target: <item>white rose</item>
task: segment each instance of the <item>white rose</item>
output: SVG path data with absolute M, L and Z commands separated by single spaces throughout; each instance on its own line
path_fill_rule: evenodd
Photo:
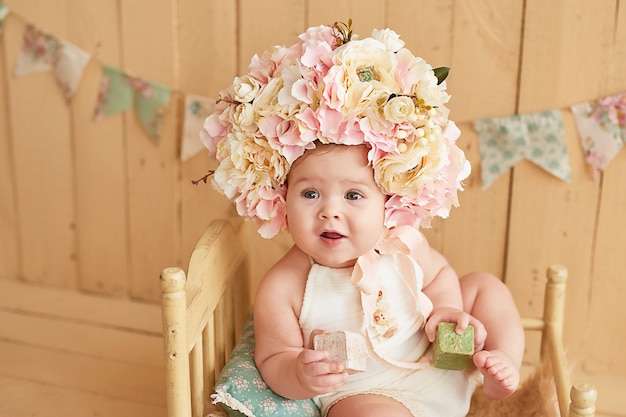
M 235 198 L 240 191 L 241 185 L 245 183 L 246 178 L 241 172 L 235 168 L 231 159 L 223 159 L 215 171 L 212 178 L 212 183 L 216 189 L 220 190 L 224 195 L 230 199 Z
M 387 50 L 391 52 L 396 52 L 405 46 L 405 42 L 401 40 L 399 35 L 394 31 L 388 28 L 383 30 L 375 29 L 373 31 L 371 37 L 379 41 L 384 44 Z
M 284 84 L 282 78 L 273 78 L 263 87 L 253 103 L 254 109 L 256 113 L 262 116 L 283 113 L 278 102 L 278 95 Z
M 386 119 L 394 123 L 412 122 L 416 118 L 415 111 L 415 105 L 411 98 L 404 96 L 396 96 L 388 101 L 383 108 L 384 115 Z
M 255 122 L 255 114 L 253 105 L 249 103 L 241 103 L 241 104 L 233 108 L 230 117 L 234 124 L 238 125 L 239 129 L 249 132 L 253 132 L 257 130 Z
M 374 163 L 374 173 L 376 181 L 387 194 L 396 194 L 413 198 L 417 197 L 423 184 L 433 181 L 442 165 L 446 160 L 446 147 L 441 139 L 425 145 L 418 141 L 407 143 L 406 149 L 400 154 L 388 154 Z
M 233 84 L 233 91 L 234 99 L 239 102 L 244 103 L 248 103 L 252 102 L 258 93 L 260 88 L 259 83 L 255 79 L 248 75 L 243 76 L 235 78 Z
M 325 85 L 324 95 L 328 102 L 333 102 L 332 108 L 337 108 L 347 115 L 354 115 L 362 112 L 369 106 L 378 106 L 378 101 L 385 98 L 398 89 L 397 83 L 393 75 L 394 67 L 393 54 L 390 54 L 380 42 L 370 38 L 350 42 L 337 49 L 333 61 L 334 67 L 330 69 L 324 79 Z

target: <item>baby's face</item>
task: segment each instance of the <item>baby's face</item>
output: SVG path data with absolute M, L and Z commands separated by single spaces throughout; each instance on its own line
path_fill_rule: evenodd
M 367 165 L 367 150 L 366 146 L 342 145 L 317 145 L 316 149 L 308 151 L 293 164 L 288 178 L 287 209 L 288 229 L 297 246 L 312 257 L 319 264 L 337 268 L 354 266 L 357 257 L 372 249 L 380 237 L 383 231 L 385 196 L 375 183 L 372 168 Z

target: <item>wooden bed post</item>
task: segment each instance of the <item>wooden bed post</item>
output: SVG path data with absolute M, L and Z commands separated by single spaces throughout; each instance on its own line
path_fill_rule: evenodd
M 548 281 L 545 294 L 543 319 L 545 324 L 543 331 L 541 345 L 541 355 L 542 361 L 550 360 L 556 384 L 556 391 L 561 417 L 568 416 L 570 399 L 568 390 L 570 386 L 569 375 L 565 358 L 563 353 L 564 351 L 562 339 L 565 306 L 566 286 L 566 282 L 568 273 L 566 267 L 559 265 L 551 265 L 547 271 L 547 277 Z
M 564 317 L 567 275 L 568 275 L 567 269 L 561 265 L 551 265 L 547 271 L 547 277 L 548 281 L 546 288 L 543 317 L 545 325 L 542 336 L 541 351 L 541 359 L 545 360 L 550 351 L 548 345 L 550 337 L 549 333 L 552 332 L 557 338 L 562 339 Z
M 572 401 L 570 405 L 569 416 L 567 417 L 591 417 L 595 416 L 597 395 L 597 391 L 593 385 L 588 383 L 580 383 L 574 385 L 571 390 L 570 396 Z
M 190 399 L 191 392 L 190 381 L 189 355 L 187 343 L 186 295 L 185 291 L 186 275 L 182 269 L 174 267 L 164 269 L 161 275 L 162 299 L 162 312 L 164 319 L 167 315 L 169 323 L 165 329 L 166 323 L 165 318 L 163 332 L 166 360 L 166 371 L 168 378 L 166 389 L 168 416 L 175 417 L 191 416 Z
M 565 358 L 562 339 L 565 307 L 566 285 L 568 271 L 563 265 L 551 265 L 546 272 L 548 280 L 544 302 L 544 313 L 543 317 L 545 325 L 543 331 L 541 346 L 541 356 L 543 361 L 549 357 L 554 375 L 557 391 L 557 396 L 561 417 L 594 417 L 596 410 L 595 406 L 597 395 L 595 388 L 589 383 L 575 384 L 568 393 L 566 386 L 570 388 L 569 372 Z

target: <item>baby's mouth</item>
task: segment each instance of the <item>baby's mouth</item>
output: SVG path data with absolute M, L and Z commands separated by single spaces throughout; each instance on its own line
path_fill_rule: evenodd
M 335 232 L 323 232 L 320 236 L 326 239 L 333 239 L 331 240 L 339 239 L 345 237 L 345 236 L 339 233 Z

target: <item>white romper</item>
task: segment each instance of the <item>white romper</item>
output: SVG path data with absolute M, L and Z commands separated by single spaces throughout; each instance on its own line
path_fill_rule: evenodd
M 335 402 L 348 396 L 368 393 L 384 395 L 395 399 L 403 404 L 417 417 L 444 417 L 466 416 L 476 384 L 469 372 L 442 370 L 429 365 L 421 369 L 407 369 L 389 364 L 394 361 L 414 363 L 424 356 L 430 345 L 423 329 L 424 319 L 422 313 L 425 295 L 421 291 L 423 284 L 423 272 L 414 260 L 410 258 L 414 266 L 414 278 L 408 280 L 402 277 L 400 263 L 407 261 L 408 256 L 400 254 L 380 255 L 378 265 L 381 281 L 375 313 L 375 320 L 364 316 L 360 290 L 351 281 L 352 268 L 335 269 L 313 264 L 308 275 L 300 318 L 300 323 L 305 340 L 309 340 L 311 331 L 315 329 L 330 331 L 353 331 L 369 337 L 371 343 L 366 372 L 351 374 L 344 385 L 336 392 L 313 398 L 324 416 Z

